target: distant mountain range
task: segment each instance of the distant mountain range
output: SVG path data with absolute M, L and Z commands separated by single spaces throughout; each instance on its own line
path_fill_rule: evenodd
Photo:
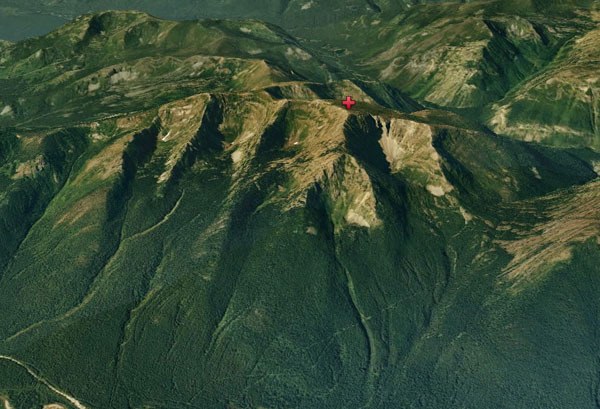
M 33 35 L 45 34 L 51 28 L 82 14 L 110 9 L 121 10 L 133 9 L 147 12 L 156 16 L 171 19 L 222 18 L 254 18 L 275 23 L 287 29 L 296 29 L 300 33 L 310 36 L 310 28 L 370 17 L 388 18 L 420 4 L 444 3 L 437 0 L 254 0 L 181 0 L 174 4 L 159 0 L 128 0 L 124 1 L 110 0 L 4 0 L 0 6 L 0 32 L 0 38 L 12 40 L 21 39 Z M 484 7 L 492 7 L 510 12 L 549 12 L 553 10 L 569 10 L 575 7 L 593 7 L 596 3 L 591 0 L 553 0 L 549 1 L 531 0 L 524 1 L 508 0 L 500 0 L 472 2 Z M 452 4 L 471 3 L 470 1 L 457 1 Z
M 552 408 L 597 409 L 600 398 L 600 159 L 598 63 L 600 14 L 588 5 L 492 2 L 411 5 L 387 2 L 323 2 L 316 1 L 256 3 L 206 4 L 203 14 L 255 19 L 162 20 L 142 12 L 114 11 L 84 14 L 44 36 L 0 44 L 0 402 L 7 408 L 266 408 Z M 34 9 L 23 2 L 14 8 L 64 16 L 117 4 L 55 1 Z M 139 1 L 131 6 L 179 18 L 192 16 L 192 6 Z M 350 111 L 340 104 L 347 95 L 358 101 Z

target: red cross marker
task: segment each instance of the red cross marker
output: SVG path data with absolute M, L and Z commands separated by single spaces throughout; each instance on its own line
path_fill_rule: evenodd
M 349 111 L 352 107 L 352 106 L 356 104 L 356 101 L 353 100 L 352 97 L 348 96 L 347 95 L 346 100 L 342 101 L 342 105 L 344 105 Z

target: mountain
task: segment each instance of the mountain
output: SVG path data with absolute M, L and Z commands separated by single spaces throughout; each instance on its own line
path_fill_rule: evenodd
M 424 4 L 443 3 L 439 0 L 264 0 L 179 0 L 175 7 L 165 1 L 151 0 L 14 0 L 3 0 L 0 10 L 0 38 L 15 40 L 43 34 L 73 18 L 83 14 L 114 9 L 119 10 L 135 9 L 168 19 L 223 18 L 259 19 L 280 25 L 299 34 L 305 34 L 310 37 L 311 29 L 334 26 L 340 23 L 354 22 L 367 18 L 385 18 Z M 490 4 L 511 11 L 534 12 L 562 11 L 574 7 L 589 7 L 594 4 L 593 0 L 510 1 L 495 1 L 477 1 L 480 5 Z M 471 2 L 465 0 L 453 2 L 455 4 Z
M 107 10 L 118 9 L 122 10 L 135 9 L 144 11 L 160 17 L 173 19 L 210 18 L 226 18 L 259 19 L 288 27 L 296 27 L 308 28 L 340 21 L 346 21 L 366 13 L 375 15 L 382 10 L 373 0 L 330 0 L 326 2 L 319 0 L 262 0 L 258 1 L 244 0 L 239 1 L 227 0 L 180 0 L 175 7 L 163 1 L 147 0 L 118 1 L 112 0 L 26 0 L 22 1 L 4 0 L 0 12 L 0 21 L 6 20 L 7 25 L 0 28 L 0 37 L 12 40 L 26 38 L 28 34 L 35 35 L 46 34 L 49 25 L 56 27 L 69 20 L 83 14 Z M 394 11 L 412 2 L 404 0 L 393 4 Z M 41 25 L 31 24 L 32 21 L 41 21 Z M 15 25 L 15 19 L 20 23 Z M 23 31 L 25 35 L 19 36 Z
M 0 309 L 0 399 L 7 408 L 299 408 L 597 408 L 600 397 L 599 335 L 600 303 L 600 155 L 593 128 L 586 127 L 580 83 L 592 84 L 597 38 L 591 10 L 563 16 L 527 8 L 511 19 L 493 5 L 479 18 L 474 5 L 422 5 L 374 25 L 350 50 L 334 42 L 324 46 L 324 34 L 315 28 L 314 39 L 296 37 L 278 26 L 256 20 L 167 21 L 139 12 L 103 12 L 81 16 L 46 36 L 0 45 Z M 401 58 L 425 61 L 426 53 L 451 64 L 435 63 L 429 79 L 386 68 L 395 59 L 383 49 L 393 44 Z M 477 81 L 469 92 L 460 81 L 448 81 L 472 65 Z M 539 131 L 567 125 L 581 133 L 567 139 Z M 559 119 L 548 100 L 558 94 L 567 101 Z M 349 94 L 358 102 L 350 111 L 340 103 Z M 402 37 L 421 41 L 405 52 Z M 350 26 L 335 23 L 341 39 Z M 377 44 L 368 58 L 366 42 Z M 479 58 L 463 58 L 469 49 Z
M 515 5 L 504 2 L 474 2 L 460 5 L 450 3 L 418 6 L 390 17 L 365 18 L 358 21 L 339 24 L 334 31 L 329 26 L 315 36 L 327 36 L 326 31 L 333 33 L 318 45 L 337 55 L 357 72 L 380 80 L 406 91 L 413 97 L 432 106 L 451 108 L 489 126 L 495 131 L 525 140 L 537 140 L 549 145 L 598 147 L 600 136 L 597 126 L 598 98 L 597 68 L 599 57 L 597 51 L 600 14 L 592 8 L 571 8 L 553 13 L 551 5 L 542 13 L 534 3 Z
M 502 99 L 490 107 L 488 122 L 495 131 L 526 140 L 536 140 L 547 143 L 558 144 L 591 146 L 598 150 L 600 146 L 600 105 L 597 70 L 600 54 L 597 46 L 600 41 L 600 29 L 597 24 L 594 28 L 582 36 L 572 40 L 563 47 L 554 60 L 542 70 L 526 80 Z M 600 13 L 595 18 L 600 22 Z
M 278 1 L 246 2 L 186 0 L 173 7 L 157 1 L 116 2 L 63 0 L 63 1 L 9 2 L 0 12 L 0 20 L 6 19 L 9 31 L 5 38 L 15 39 L 20 26 L 14 27 L 20 17 L 32 22 L 46 14 L 55 25 L 82 13 L 109 8 L 137 8 L 166 18 L 185 19 L 195 17 L 228 18 L 256 18 L 285 27 L 306 48 L 319 51 L 320 59 L 332 64 L 344 64 L 352 74 L 341 76 L 347 78 L 361 74 L 368 79 L 376 79 L 403 90 L 413 97 L 434 106 L 458 109 L 460 113 L 489 126 L 496 132 L 527 140 L 535 139 L 546 144 L 576 147 L 599 147 L 600 141 L 597 124 L 598 90 L 595 73 L 599 7 L 597 2 L 581 0 L 541 2 L 537 1 L 518 2 L 505 0 L 447 3 L 431 1 L 372 1 L 368 0 L 336 1 Z M 569 105 L 568 114 L 562 115 L 561 104 L 554 104 L 555 113 L 550 106 L 558 99 Z M 48 23 L 36 23 L 35 30 L 47 30 Z
M 595 71 L 599 11 L 597 2 L 573 1 L 536 2 L 484 1 L 462 3 L 416 4 L 389 2 L 357 2 L 266 2 L 251 6 L 244 1 L 233 4 L 190 2 L 169 9 L 161 2 L 142 2 L 130 5 L 164 16 L 179 18 L 194 16 L 241 17 L 256 17 L 282 25 L 296 37 L 292 42 L 335 68 L 336 78 L 352 79 L 360 75 L 367 80 L 375 79 L 400 89 L 429 106 L 450 108 L 492 128 L 496 132 L 525 140 L 535 140 L 552 145 L 578 147 L 599 147 L 600 141 L 597 124 L 598 92 Z M 66 17 L 83 11 L 105 7 L 128 7 L 125 3 L 80 2 L 62 1 L 31 5 L 21 2 L 21 6 L 38 13 L 57 13 Z M 556 112 L 550 107 L 557 98 L 568 105 L 568 113 L 562 115 L 562 104 L 554 104 Z M 134 41 L 127 45 L 131 52 L 138 44 Z M 245 36 L 237 35 L 234 42 Z

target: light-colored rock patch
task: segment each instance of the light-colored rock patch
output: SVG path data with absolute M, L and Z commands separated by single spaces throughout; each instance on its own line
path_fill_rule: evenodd
M 445 195 L 445 192 L 442 186 L 427 185 L 426 187 L 427 191 L 433 195 L 433 196 L 440 197 Z
M 12 116 L 13 114 L 13 110 L 11 106 L 10 105 L 6 105 L 0 112 L 0 116 Z
M 489 122 L 490 126 L 498 133 L 502 133 L 506 130 L 507 124 L 507 119 L 511 109 L 508 105 L 499 106 L 495 104 L 493 107 L 494 111 L 494 114 L 492 118 Z
M 31 160 L 19 164 L 12 178 L 15 179 L 20 179 L 26 177 L 30 177 L 34 176 L 40 172 L 46 167 L 46 163 L 44 157 L 39 154 L 37 157 Z
M 423 186 L 433 195 L 439 197 L 453 190 L 452 186 L 445 177 L 441 167 L 439 155 L 433 146 L 433 136 L 431 127 L 425 124 L 408 120 L 395 118 L 390 120 L 375 118 L 382 132 L 382 136 L 379 142 L 393 173 L 407 171 L 415 175 L 415 181 Z
M 541 42 L 540 36 L 539 35 L 530 22 L 523 18 L 516 16 L 511 16 L 509 21 L 507 21 L 507 34 L 511 37 L 521 40 L 527 39 L 532 41 Z
M 96 91 L 100 89 L 101 85 L 99 82 L 97 83 L 89 83 L 88 86 L 88 92 L 91 93 Z
M 310 235 L 317 235 L 318 233 L 318 231 L 316 227 L 312 226 L 308 226 L 306 230 L 306 233 Z
M 313 7 L 315 3 L 312 0 L 308 2 L 303 4 L 301 7 L 301 10 L 308 10 Z
M 469 213 L 461 206 L 460 208 L 459 206 L 459 210 L 466 224 L 473 220 L 473 216 Z
M 307 61 L 311 59 L 312 57 L 309 53 L 297 47 L 288 47 L 286 50 L 286 56 L 290 58 L 297 59 L 299 59 L 303 61 Z
M 9 398 L 4 397 L 0 397 L 0 402 L 4 403 L 3 404 L 3 409 L 14 409 L 14 407 L 13 407 L 8 399 Z
M 235 164 L 241 161 L 244 155 L 244 153 L 242 149 L 237 149 L 239 150 L 234 151 L 231 155 L 232 160 L 234 164 Z
M 336 229 L 342 228 L 346 225 L 352 225 L 367 228 L 373 228 L 381 225 L 382 221 L 378 217 L 376 209 L 377 204 L 372 184 L 368 174 L 352 156 L 342 155 L 332 167 L 326 170 L 323 179 L 324 190 L 329 198 L 331 215 Z
M 113 85 L 126 81 L 132 81 L 138 78 L 138 73 L 134 71 L 128 71 L 124 70 L 124 71 L 117 72 L 110 76 L 110 81 Z

